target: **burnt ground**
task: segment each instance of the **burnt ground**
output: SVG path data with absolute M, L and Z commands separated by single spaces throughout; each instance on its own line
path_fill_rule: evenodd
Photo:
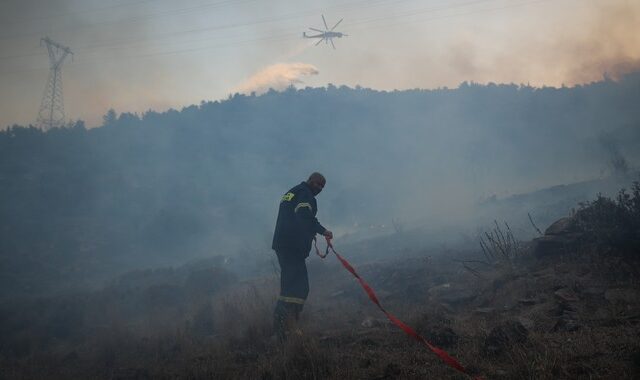
M 388 379 L 465 378 L 389 322 L 333 256 L 323 261 L 314 256 L 309 262 L 312 291 L 300 322 L 304 334 L 291 336 L 285 345 L 276 344 L 271 337 L 271 315 L 277 291 L 277 274 L 241 282 L 218 270 L 183 277 L 179 271 L 146 275 L 154 281 L 132 284 L 122 281 L 99 292 L 3 306 L 3 335 L 0 360 L 3 379 L 59 378 L 150 379 L 166 378 L 195 379 Z M 595 378 L 640 378 L 640 274 L 637 259 L 588 246 L 562 251 L 547 251 L 530 243 L 521 245 L 511 261 L 487 265 L 474 262 L 482 257 L 478 252 L 449 252 L 447 256 L 415 251 L 393 259 L 370 261 L 358 255 L 356 269 L 373 286 L 386 309 L 414 328 L 427 339 L 456 357 L 471 373 L 488 378 L 522 379 Z M 174 278 L 174 283 L 160 283 L 158 279 Z M 224 282 L 224 286 L 211 286 L 215 281 Z

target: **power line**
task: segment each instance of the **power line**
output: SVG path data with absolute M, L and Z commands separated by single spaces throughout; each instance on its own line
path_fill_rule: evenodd
M 491 2 L 497 0 L 474 0 L 469 2 L 455 4 L 447 7 L 429 8 L 414 9 L 399 15 L 394 15 L 378 18 L 371 18 L 358 21 L 345 23 L 346 28 L 353 25 L 356 26 L 389 20 L 393 20 L 401 18 L 407 18 L 422 14 L 454 9 L 462 7 L 467 7 L 483 3 Z M 164 38 L 181 34 L 205 31 L 220 30 L 249 26 L 295 18 L 304 14 L 316 15 L 318 11 L 305 11 L 279 17 L 252 21 L 254 22 L 230 24 L 219 26 L 188 30 L 175 33 L 170 33 L 160 37 Z M 412 21 L 412 22 L 429 21 L 480 13 L 484 13 L 522 6 L 537 3 L 551 1 L 549 0 L 530 0 L 522 2 L 509 4 L 504 6 L 453 14 Z M 171 50 L 157 54 L 164 55 L 175 52 L 178 53 L 194 51 L 207 49 L 208 47 L 203 48 Z M 287 36 L 294 36 L 300 33 L 293 32 L 285 34 Z M 358 29 L 370 29 L 379 27 L 379 24 L 374 27 L 362 27 Z M 225 46 L 232 45 L 236 42 L 231 41 L 229 44 L 217 45 L 215 46 Z M 248 41 L 263 41 L 262 37 L 257 39 L 251 39 Z M 124 46 L 115 44 L 114 48 L 120 48 Z M 210 37 L 199 41 L 211 41 Z M 153 53 L 144 56 L 155 55 Z M 298 31 L 299 27 L 294 29 Z M 185 42 L 193 42 L 193 40 Z
M 351 10 L 362 10 L 362 4 L 367 4 L 364 8 L 373 8 L 374 6 L 385 5 L 386 0 L 379 0 L 376 2 L 370 0 L 362 1 L 362 0 L 346 4 L 318 9 L 294 12 L 284 15 L 264 18 L 247 22 L 239 22 L 201 28 L 197 28 L 173 32 L 156 34 L 153 40 L 157 40 L 196 33 L 218 31 L 265 24 L 294 19 L 304 16 L 309 16 L 316 15 L 328 9 L 348 11 Z M 134 41 L 128 39 L 122 40 L 95 44 L 83 47 L 78 47 L 75 51 L 83 51 L 100 48 L 117 46 L 132 45 L 139 43 L 149 43 L 149 39 Z M 431 12 L 461 7 L 494 0 L 476 0 L 469 2 L 456 4 L 449 6 L 434 8 L 420 9 L 415 11 L 411 11 L 408 15 L 413 15 L 417 13 Z M 43 53 L 32 53 L 30 54 L 23 54 L 0 57 L 0 60 L 5 59 L 9 59 L 22 58 L 41 55 Z M 380 19 L 369 19 L 361 22 L 349 23 L 352 25 L 374 21 L 378 21 Z M 396 3 L 406 2 L 412 0 L 396 0 L 391 3 Z
M 2 23 L 6 25 L 7 24 L 12 24 L 47 20 L 48 19 L 63 17 L 75 16 L 83 14 L 102 12 L 118 8 L 134 6 L 144 3 L 152 2 L 158 0 L 140 0 L 136 1 L 126 1 L 122 3 L 100 8 L 86 9 L 86 10 L 63 13 L 53 14 L 39 17 L 29 18 L 13 18 L 9 20 L 3 20 Z
M 530 0 L 517 3 L 512 3 L 504 6 L 482 9 L 461 13 L 431 17 L 423 19 L 419 19 L 402 23 L 388 24 L 384 26 L 387 27 L 402 26 L 408 23 L 416 23 L 420 22 L 441 20 L 463 16 L 484 13 L 488 13 L 530 5 L 552 1 L 550 0 Z M 367 24 L 374 22 L 379 22 L 387 19 L 378 19 L 376 20 L 368 20 L 354 23 L 355 26 Z M 423 13 L 425 12 L 417 11 L 416 12 L 402 16 L 403 17 L 411 17 L 417 14 Z M 482 1 L 493 1 L 491 0 L 479 0 Z M 361 29 L 368 29 L 368 27 L 360 28 Z
M 173 16 L 181 14 L 187 14 L 199 11 L 203 9 L 210 8 L 216 9 L 227 5 L 252 2 L 257 0 L 222 0 L 222 1 L 175 9 L 155 13 L 141 16 L 137 16 L 111 21 L 104 21 L 90 24 L 61 28 L 56 31 L 58 33 L 66 31 L 75 31 L 107 25 L 111 25 L 131 23 L 135 23 L 155 18 L 160 18 L 168 16 Z M 37 36 L 43 34 L 42 30 L 37 32 L 27 33 L 0 36 L 0 40 L 8 39 L 12 39 Z
M 344 5 L 304 11 L 294 12 L 281 16 L 268 17 L 248 22 L 240 22 L 208 27 L 190 29 L 176 32 L 160 33 L 155 35 L 154 40 L 174 37 L 181 35 L 196 33 L 216 31 L 232 29 L 249 26 L 253 26 L 294 19 L 307 15 L 316 15 L 326 9 L 361 9 L 361 4 L 380 5 L 386 0 L 378 0 L 377 2 L 370 0 L 360 0 Z M 80 46 L 76 51 L 82 51 L 92 49 L 124 45 L 131 45 L 137 43 L 147 43 L 150 39 L 134 41 L 129 39 L 90 45 L 84 47 Z M 35 56 L 42 55 L 42 53 L 29 53 L 6 56 L 0 56 L 0 60 L 30 57 Z M 398 2 L 408 0 L 395 0 Z M 148 18 L 154 17 L 150 14 Z M 244 0 L 247 1 L 256 1 L 254 0 Z
M 446 6 L 412 9 L 400 14 L 395 14 L 392 16 L 379 17 L 371 18 L 349 23 L 348 25 L 358 25 L 387 20 L 391 18 L 409 17 L 421 14 L 428 13 L 443 11 L 464 7 L 472 6 L 485 3 L 500 0 L 474 0 Z
M 223 47 L 244 45 L 257 42 L 287 40 L 293 39 L 299 34 L 296 32 L 290 32 L 277 35 L 270 35 L 237 41 L 232 40 L 228 40 L 224 43 L 194 48 L 184 49 L 184 48 L 152 53 L 126 56 L 122 58 L 143 58 L 190 53 L 201 51 L 212 50 Z M 466 12 L 427 18 L 410 21 L 409 23 L 432 21 L 481 13 L 487 13 L 549 1 L 551 0 L 536 0 L 510 4 L 503 6 L 483 9 Z M 374 22 L 380 23 L 384 21 L 415 16 L 417 14 L 421 14 L 448 9 L 458 8 L 460 4 L 447 8 L 413 10 L 399 16 L 395 15 L 379 18 L 372 19 L 372 18 L 345 24 L 345 26 L 354 25 L 354 26 L 363 25 L 357 29 L 365 29 L 379 28 L 380 25 L 372 26 L 365 25 Z M 36 68 L 10 72 L 0 73 L 0 77 L 18 72 L 25 72 L 40 71 L 45 68 Z M 467 5 L 495 0 L 476 0 L 466 3 Z M 73 66 L 89 64 L 96 61 L 81 61 Z M 384 27 L 404 26 L 407 22 L 393 24 Z M 113 48 L 117 49 L 118 45 Z M 203 41 L 209 41 L 209 39 Z
M 195 48 L 185 49 L 178 49 L 158 52 L 125 56 L 121 58 L 130 59 L 146 59 L 160 56 L 173 55 L 197 52 L 214 50 L 219 48 L 241 46 L 259 42 L 297 40 L 299 35 L 299 32 L 291 32 L 275 35 L 269 35 L 256 38 L 228 41 L 218 44 Z M 47 69 L 46 67 L 41 67 L 37 68 L 28 68 L 9 71 L 0 73 L 0 77 L 21 73 L 25 73 L 43 71 Z M 80 66 L 96 65 L 97 60 L 84 60 L 80 59 L 75 61 L 71 69 Z

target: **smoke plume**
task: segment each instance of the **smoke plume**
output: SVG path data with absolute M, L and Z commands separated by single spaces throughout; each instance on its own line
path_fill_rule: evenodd
M 575 14 L 569 16 L 565 13 L 550 15 L 541 13 L 544 9 L 532 9 L 533 14 L 519 25 L 511 24 L 508 37 L 495 31 L 474 34 L 464 30 L 453 33 L 445 44 L 439 59 L 431 67 L 433 72 L 439 74 L 440 81 L 430 72 L 425 80 L 440 85 L 454 85 L 468 79 L 481 82 L 530 83 L 536 86 L 554 86 L 583 84 L 601 80 L 603 76 L 617 80 L 623 75 L 640 69 L 640 3 L 620 0 L 603 3 L 589 7 L 577 6 Z M 550 21 L 539 21 L 546 16 Z M 533 20 L 543 24 L 536 26 Z M 447 64 L 442 66 L 439 62 Z
M 603 74 L 616 79 L 625 74 L 640 69 L 640 52 L 637 47 L 640 42 L 638 23 L 640 19 L 640 7 L 636 4 L 627 2 L 620 4 L 612 4 L 602 5 L 587 22 L 583 30 L 583 34 L 578 36 L 576 43 L 571 44 L 567 41 L 561 42 L 559 48 L 572 59 L 573 64 L 570 68 L 569 75 L 569 82 L 582 83 L 600 79 Z
M 303 83 L 302 78 L 308 76 L 317 75 L 319 72 L 317 68 L 311 64 L 301 63 L 279 63 L 267 67 L 257 72 L 234 89 L 232 92 L 245 93 L 249 93 L 254 92 L 258 94 L 266 92 L 271 88 L 277 90 L 281 90 L 298 83 Z

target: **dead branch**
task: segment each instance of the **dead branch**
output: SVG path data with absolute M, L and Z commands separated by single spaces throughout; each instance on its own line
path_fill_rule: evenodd
M 527 213 L 529 219 L 531 224 L 538 233 L 542 236 L 543 234 L 539 228 L 538 228 L 534 222 L 530 213 Z
M 483 280 L 485 280 L 487 279 L 483 276 L 476 270 L 472 268 L 465 264 L 463 264 L 463 267 L 470 272 L 470 273 Z

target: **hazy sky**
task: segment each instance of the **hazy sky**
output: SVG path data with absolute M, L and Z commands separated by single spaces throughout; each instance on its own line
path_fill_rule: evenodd
M 114 108 L 119 112 L 139 112 L 181 107 L 207 100 L 224 99 L 231 92 L 260 92 L 268 87 L 342 85 L 390 89 L 456 87 L 461 81 L 529 83 L 533 85 L 571 85 L 599 80 L 605 72 L 613 77 L 640 67 L 640 1 L 615 0 L 345 0 L 341 1 L 241 0 L 3 0 L 0 6 L 0 128 L 15 123 L 26 124 L 35 122 L 47 77 L 49 64 L 45 47 L 39 45 L 41 37 L 47 36 L 71 48 L 75 54 L 63 67 L 64 100 L 67 119 L 83 119 L 91 126 L 99 125 L 107 109 Z M 322 13 L 330 25 L 344 18 L 337 30 L 350 36 L 335 41 L 337 50 L 328 45 L 313 46 L 315 41 L 303 40 L 302 33 L 309 27 L 322 28 Z

